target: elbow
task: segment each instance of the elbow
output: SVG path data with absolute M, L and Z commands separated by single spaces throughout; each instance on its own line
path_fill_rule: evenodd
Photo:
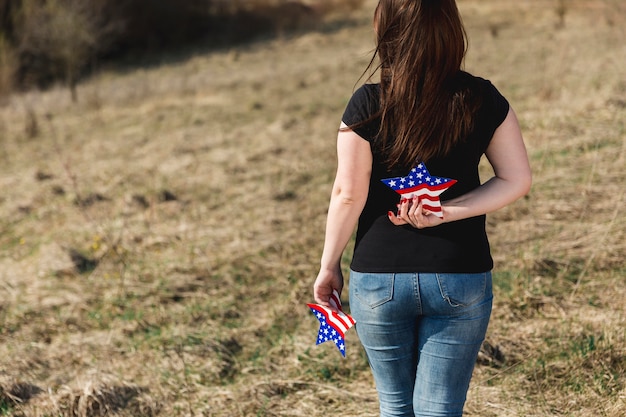
M 340 187 L 336 187 L 332 195 L 335 197 L 336 202 L 343 206 L 348 207 L 363 206 L 367 197 L 367 193 L 362 193 L 357 190 L 352 188 Z
M 347 206 L 351 206 L 355 204 L 356 203 L 356 199 L 354 195 L 346 193 L 342 193 L 338 195 L 338 202 L 343 205 Z
M 504 187 L 503 189 L 509 197 L 511 202 L 523 197 L 527 196 L 530 192 L 532 184 L 532 177 L 529 171 L 525 174 L 517 173 L 516 175 L 507 177 L 500 176 L 499 179 L 503 181 Z
M 529 174 L 528 176 L 524 178 L 524 179 L 520 185 L 521 193 L 521 197 L 523 197 L 529 194 L 531 190 L 532 186 L 532 176 Z
M 525 180 L 524 187 L 525 185 L 524 192 L 524 196 L 528 195 L 530 193 L 532 186 L 533 179 L 532 176 L 532 172 L 530 168 L 531 167 L 529 167 L 527 175 L 525 176 Z
M 521 198 L 526 196 L 530 193 L 532 186 L 532 176 L 530 172 L 528 174 L 518 178 L 517 182 L 518 198 Z

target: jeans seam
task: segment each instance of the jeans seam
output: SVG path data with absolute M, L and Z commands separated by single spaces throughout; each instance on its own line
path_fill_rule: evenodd
M 417 309 L 418 315 L 422 315 L 422 308 L 421 295 L 419 289 L 419 284 L 420 274 L 416 273 L 413 278 L 414 294 L 416 301 L 417 305 Z
M 462 306 L 461 304 L 453 303 L 448 294 L 447 288 L 445 284 L 440 278 L 440 274 L 438 272 L 436 275 L 435 273 L 437 284 L 438 284 L 439 290 L 443 300 L 445 300 L 449 305 L 453 307 L 457 307 Z

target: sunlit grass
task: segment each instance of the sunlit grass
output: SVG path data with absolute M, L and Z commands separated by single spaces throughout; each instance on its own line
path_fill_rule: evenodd
M 319 416 L 338 411 L 347 416 L 377 416 L 376 394 L 356 332 L 347 333 L 348 355 L 344 360 L 334 346 L 314 345 L 318 324 L 304 304 L 312 301 L 312 286 L 322 246 L 326 212 L 335 166 L 335 140 L 341 112 L 371 52 L 370 12 L 373 1 L 367 2 L 369 9 L 354 14 L 352 23 L 276 40 L 271 40 L 126 73 L 105 72 L 78 86 L 80 104 L 72 104 L 64 89 L 17 94 L 0 111 L 0 247 L 0 415 L 32 416 L 59 415 L 100 416 L 107 410 L 124 416 L 189 415 L 228 416 Z M 566 2 L 562 24 L 555 3 L 459 1 L 472 40 L 466 69 L 492 79 L 510 100 L 521 120 L 533 167 L 534 185 L 529 196 L 487 218 L 494 259 L 494 315 L 468 397 L 467 416 L 622 416 L 626 411 L 626 371 L 625 296 L 624 176 L 626 101 L 623 69 L 617 63 L 626 59 L 620 25 L 607 23 L 620 18 L 611 1 Z M 342 261 L 347 283 L 352 241 Z M 484 163 L 481 178 L 491 175 Z

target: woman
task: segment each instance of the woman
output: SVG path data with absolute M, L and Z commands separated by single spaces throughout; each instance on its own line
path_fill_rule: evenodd
M 329 298 L 333 290 L 342 291 L 343 283 L 340 260 L 358 220 L 355 248 L 350 268 L 350 310 L 356 321 L 357 332 L 367 354 L 379 396 L 381 416 L 461 416 L 476 357 L 486 333 L 492 306 L 491 273 L 493 263 L 485 230 L 485 214 L 501 208 L 528 193 L 532 182 L 529 162 L 516 116 L 505 99 L 490 82 L 460 70 L 466 50 L 465 32 L 454 0 L 380 0 L 373 19 L 378 42 L 372 63 L 378 56 L 380 83 L 363 85 L 355 92 L 344 113 L 337 143 L 338 167 L 329 206 L 321 268 L 314 285 L 315 302 L 330 307 Z M 401 199 L 382 179 L 404 179 L 411 169 L 422 162 L 432 178 L 455 179 L 455 183 L 442 194 L 440 212 L 425 198 Z M 495 176 L 483 184 L 479 181 L 478 163 L 484 153 L 493 168 Z

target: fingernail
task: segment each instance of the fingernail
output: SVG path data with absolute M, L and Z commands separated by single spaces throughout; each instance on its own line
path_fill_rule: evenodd
M 389 217 L 393 217 L 393 212 L 392 211 L 388 211 L 388 215 Z

